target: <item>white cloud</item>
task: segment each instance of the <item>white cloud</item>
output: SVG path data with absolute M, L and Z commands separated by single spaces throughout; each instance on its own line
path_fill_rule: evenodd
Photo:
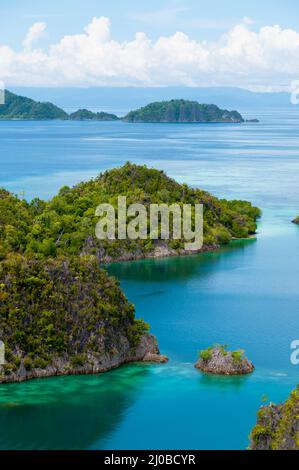
M 299 32 L 289 29 L 282 29 L 279 25 L 261 27 L 258 31 L 251 30 L 251 20 L 245 18 L 216 41 L 195 41 L 182 32 L 152 40 L 143 32 L 138 32 L 132 40 L 120 42 L 112 39 L 110 29 L 110 19 L 103 17 L 92 19 L 81 34 L 64 36 L 59 42 L 50 46 L 48 50 L 34 48 L 38 41 L 45 33 L 46 23 L 36 23 L 30 28 L 23 43 L 23 51 L 14 50 L 5 45 L 0 46 L 0 77 L 7 85 L 56 86 L 156 86 L 175 85 L 198 86 L 236 86 L 265 90 L 286 88 L 295 80 L 299 78 Z
M 23 46 L 25 50 L 29 51 L 32 47 L 34 43 L 35 42 L 45 35 L 46 24 L 43 22 L 37 22 L 32 25 L 28 31 L 26 36 L 23 42 Z

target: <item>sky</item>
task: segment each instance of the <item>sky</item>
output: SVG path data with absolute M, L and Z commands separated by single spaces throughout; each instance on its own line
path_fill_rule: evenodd
M 95 86 L 234 86 L 263 91 L 290 90 L 293 82 L 299 79 L 299 26 L 298 3 L 294 0 L 224 0 L 154 0 L 150 2 L 142 0 L 42 0 L 12 0 L 2 3 L 0 19 L 0 79 L 8 86 L 53 86 L 57 87 L 74 86 L 82 87 Z

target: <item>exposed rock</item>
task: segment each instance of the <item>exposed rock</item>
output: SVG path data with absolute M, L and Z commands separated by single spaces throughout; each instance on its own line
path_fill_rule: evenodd
M 262 406 L 258 412 L 258 418 L 256 426 L 253 429 L 250 436 L 250 449 L 255 450 L 299 450 L 299 386 L 293 391 L 292 391 L 289 398 L 285 403 L 277 405 L 271 404 L 268 406 Z
M 225 346 L 216 345 L 200 352 L 200 357 L 194 366 L 204 372 L 221 375 L 241 375 L 251 373 L 254 369 L 253 363 L 244 356 L 244 350 L 232 351 L 228 351 Z
M 87 360 L 85 364 L 81 366 L 74 367 L 71 360 L 68 356 L 60 357 L 57 356 L 52 358 L 51 364 L 44 369 L 37 368 L 26 370 L 23 361 L 18 370 L 14 373 L 7 375 L 4 374 L 4 367 L 0 366 L 0 383 L 22 382 L 34 378 L 44 378 L 54 376 L 89 374 L 98 374 L 118 367 L 126 363 L 139 362 L 164 363 L 168 361 L 167 357 L 160 354 L 156 338 L 150 334 L 144 334 L 137 348 L 132 348 L 127 339 L 123 336 L 118 352 L 102 354 L 96 353 L 91 353 L 87 355 Z
M 297 224 L 295 225 L 299 225 L 299 216 L 293 220 L 292 223 Z
M 84 247 L 80 255 L 87 255 L 92 252 L 96 257 L 99 263 L 104 265 L 116 262 L 131 261 L 144 259 L 159 258 L 175 257 L 209 252 L 213 252 L 220 248 L 220 244 L 216 244 L 205 245 L 198 250 L 194 250 L 192 251 L 181 248 L 176 250 L 171 248 L 166 240 L 154 240 L 153 243 L 154 246 L 152 251 L 143 251 L 137 247 L 136 247 L 134 252 L 124 249 L 116 256 L 110 256 L 106 254 L 106 250 L 100 247 L 97 238 L 90 236 L 86 239 Z
M 143 359 L 143 362 L 160 363 L 164 363 L 168 362 L 168 358 L 167 356 L 155 353 L 150 353 L 150 352 L 146 354 Z

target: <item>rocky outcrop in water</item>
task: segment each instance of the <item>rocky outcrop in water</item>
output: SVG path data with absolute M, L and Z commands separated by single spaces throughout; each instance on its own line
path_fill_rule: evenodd
M 295 225 L 299 225 L 299 216 L 293 220 L 292 223 L 297 224 Z
M 254 368 L 253 364 L 244 355 L 244 350 L 228 351 L 226 346 L 216 345 L 200 352 L 200 356 L 195 365 L 196 368 L 207 373 L 221 375 L 241 375 L 253 372 Z
M 255 450 L 299 450 L 299 386 L 298 388 L 291 392 L 290 396 L 286 402 L 278 405 L 272 404 L 260 408 L 256 425 L 253 429 L 250 436 L 250 449 Z

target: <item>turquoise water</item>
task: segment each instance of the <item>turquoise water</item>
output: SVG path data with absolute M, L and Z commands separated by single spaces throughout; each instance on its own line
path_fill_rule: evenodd
M 171 357 L 167 365 L 129 365 L 99 376 L 64 377 L 0 386 L 0 449 L 26 448 L 109 449 L 155 448 L 244 449 L 248 444 L 248 436 L 264 394 L 274 401 L 284 400 L 292 388 L 298 383 L 299 367 L 290 364 L 290 342 L 299 338 L 299 265 L 298 261 L 299 231 L 290 221 L 299 211 L 299 110 L 295 107 L 290 110 L 251 110 L 249 117 L 260 117 L 261 124 L 227 125 L 131 125 L 120 123 L 56 123 L 0 122 L 0 155 L 1 169 L 0 184 L 29 198 L 36 196 L 49 197 L 63 184 L 71 184 L 129 160 L 164 169 L 178 180 L 207 189 L 222 197 L 249 199 L 262 208 L 264 213 L 256 240 L 238 241 L 216 253 L 161 260 L 149 260 L 111 265 L 109 272 L 118 277 L 129 299 L 135 303 L 137 315 L 149 322 L 153 333 L 157 335 L 162 352 Z M 243 377 L 214 377 L 202 375 L 193 367 L 198 351 L 214 342 L 228 343 L 232 348 L 243 347 L 254 362 L 256 370 L 252 375 Z

